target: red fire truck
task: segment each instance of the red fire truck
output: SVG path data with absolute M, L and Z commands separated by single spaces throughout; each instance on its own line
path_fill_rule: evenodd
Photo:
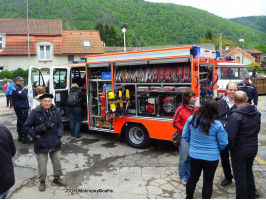
M 37 86 L 42 85 L 46 86 L 47 90 L 55 96 L 54 103 L 60 110 L 64 119 L 67 120 L 68 114 L 65 104 L 72 83 L 78 83 L 87 95 L 87 110 L 83 110 L 83 119 L 82 123 L 88 124 L 88 129 L 91 130 L 108 132 L 125 136 L 128 142 L 132 147 L 139 148 L 145 148 L 149 143 L 151 139 L 172 140 L 172 136 L 176 131 L 172 126 L 172 119 L 176 109 L 181 104 L 183 91 L 194 90 L 197 96 L 197 104 L 199 105 L 208 98 L 217 97 L 217 87 L 218 75 L 217 73 L 219 52 L 205 49 L 195 46 L 188 46 L 185 47 L 132 52 L 112 54 L 106 54 L 94 56 L 86 56 L 86 63 L 71 64 L 60 66 L 54 66 L 48 69 L 41 69 L 37 67 L 31 67 L 29 75 L 29 97 L 33 98 Z M 49 79 L 48 83 L 45 83 L 44 72 Z

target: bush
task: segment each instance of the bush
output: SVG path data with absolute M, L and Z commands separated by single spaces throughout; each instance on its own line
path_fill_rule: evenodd
M 28 76 L 29 70 L 25 70 L 21 68 L 18 68 L 18 69 L 10 71 L 6 70 L 5 70 L 1 72 L 0 73 L 0 79 L 11 79 L 15 82 L 16 77 L 21 76 L 25 81 L 25 85 L 27 85 L 28 81 Z
M 21 77 L 24 79 L 24 83 L 26 83 L 23 85 L 27 85 L 28 81 L 28 76 L 29 70 L 25 70 L 21 68 L 19 68 L 17 69 L 12 71 L 12 78 L 15 82 L 16 77 L 20 76 Z
M 9 70 L 5 70 L 1 72 L 0 73 L 0 79 L 8 79 L 12 78 L 12 72 L 8 71 Z
M 266 68 L 257 68 L 259 67 L 255 68 L 256 72 L 266 71 Z M 248 70 L 248 72 L 252 72 L 254 68 L 255 67 L 249 67 Z M 261 64 L 253 63 L 255 62 L 249 64 L 252 65 L 258 66 Z

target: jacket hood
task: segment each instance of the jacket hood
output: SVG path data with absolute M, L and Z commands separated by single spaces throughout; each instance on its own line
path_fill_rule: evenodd
M 35 95 L 34 99 L 40 101 L 39 97 L 43 95 L 44 94 L 40 94 L 36 96 Z
M 70 92 L 74 92 L 79 91 L 79 88 L 77 87 L 72 87 L 70 90 Z
M 238 108 L 233 111 L 234 112 L 248 116 L 253 116 L 257 114 L 258 112 L 257 108 L 253 105 L 247 103 L 247 104 L 244 105 Z

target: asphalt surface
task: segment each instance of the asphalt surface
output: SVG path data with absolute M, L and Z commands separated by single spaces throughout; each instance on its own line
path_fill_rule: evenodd
M 185 198 L 185 187 L 181 184 L 178 174 L 178 164 L 179 154 L 177 148 L 172 146 L 171 142 L 161 141 L 153 141 L 150 147 L 146 149 L 136 149 L 129 147 L 127 143 L 122 139 L 113 134 L 87 131 L 85 126 L 81 132 L 81 139 L 72 138 L 68 130 L 64 130 L 64 135 L 62 139 L 62 158 L 63 174 L 62 179 L 66 180 L 68 186 L 64 187 L 59 187 L 52 183 L 53 177 L 52 165 L 49 159 L 48 164 L 48 172 L 46 182 L 47 187 L 45 192 L 39 192 L 38 187 L 39 183 L 37 178 L 38 170 L 36 157 L 33 151 L 33 144 L 22 144 L 17 141 L 16 124 L 16 117 L 13 110 L 5 107 L 5 97 L 0 95 L 0 123 L 8 127 L 11 131 L 17 148 L 17 152 L 13 159 L 15 168 L 16 183 L 11 189 L 8 197 L 16 199 L 48 199 L 105 198 L 133 198 L 137 199 L 156 198 L 174 198 L 181 199 Z M 259 151 L 255 161 L 253 169 L 257 188 L 262 198 L 266 199 L 266 109 L 266 96 L 259 96 L 259 108 L 262 114 L 262 124 L 259 136 Z M 224 188 L 219 185 L 223 178 L 223 173 L 220 162 L 214 178 L 213 194 L 212 198 L 230 199 L 235 197 L 235 189 L 234 182 L 229 186 Z M 202 182 L 202 176 L 195 191 L 194 198 L 201 198 Z

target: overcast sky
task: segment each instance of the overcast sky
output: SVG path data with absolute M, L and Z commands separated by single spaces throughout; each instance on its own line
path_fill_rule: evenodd
M 224 18 L 230 18 L 246 16 L 255 16 L 262 15 L 266 16 L 266 0 L 146 0 L 144 1 L 157 2 L 174 3 L 176 4 L 190 6 L 198 8 L 209 12 Z

